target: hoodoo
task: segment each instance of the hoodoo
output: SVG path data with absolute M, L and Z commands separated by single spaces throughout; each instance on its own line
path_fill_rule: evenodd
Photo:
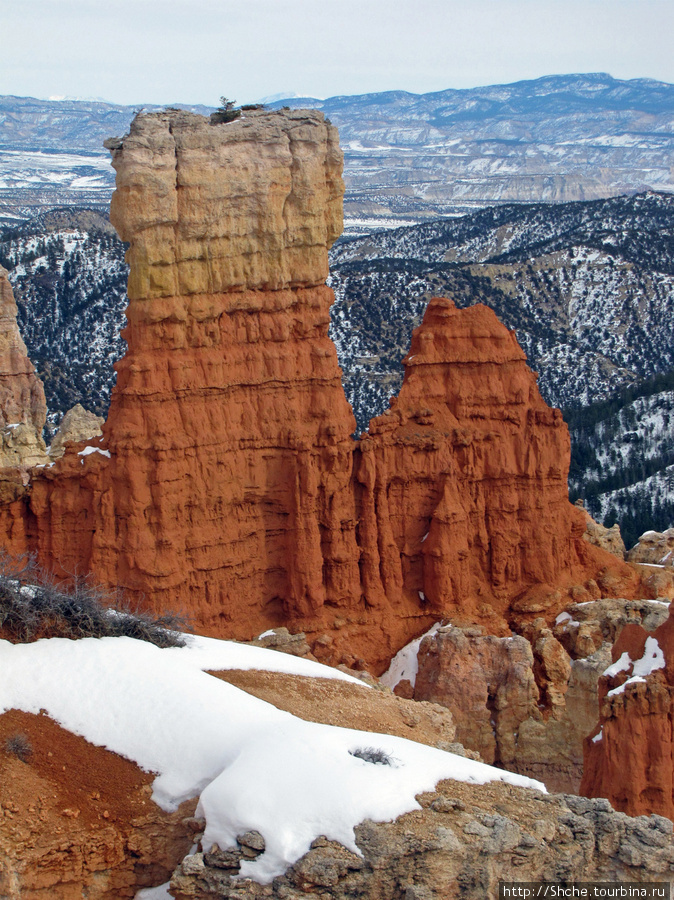
M 129 248 L 128 354 L 117 366 L 117 381 L 102 439 L 73 445 L 52 468 L 35 471 L 31 481 L 2 512 L 3 543 L 12 552 L 30 550 L 61 576 L 90 572 L 101 583 L 118 586 L 156 609 L 182 607 L 203 632 L 246 639 L 274 625 L 305 631 L 320 659 L 381 667 L 401 645 L 444 615 L 480 622 L 499 635 L 515 620 L 559 612 L 570 589 L 591 579 L 630 597 L 638 579 L 627 565 L 583 540 L 585 516 L 568 502 L 569 438 L 560 412 L 546 407 L 515 338 L 485 306 L 459 311 L 449 299 L 433 299 L 413 339 L 400 395 L 359 441 L 353 440 L 354 419 L 342 389 L 336 351 L 329 337 L 328 248 L 341 232 L 343 183 L 337 131 L 317 111 L 252 111 L 224 125 L 178 110 L 136 117 L 126 138 L 109 142 L 118 179 L 110 217 Z

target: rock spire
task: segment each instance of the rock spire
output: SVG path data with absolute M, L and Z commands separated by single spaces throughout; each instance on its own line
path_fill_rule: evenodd
M 515 338 L 485 306 L 459 311 L 449 299 L 434 298 L 413 338 L 400 394 L 358 443 L 328 327 L 332 292 L 326 285 L 329 247 L 340 233 L 343 187 L 337 131 L 316 111 L 254 111 L 223 125 L 180 110 L 137 116 L 126 138 L 108 142 L 118 178 L 110 218 L 129 247 L 128 353 L 117 365 L 117 381 L 102 439 L 67 447 L 65 456 L 0 509 L 0 530 L 10 551 L 31 549 L 60 575 L 91 572 L 98 581 L 121 588 L 157 609 L 182 607 L 201 631 L 245 639 L 278 625 L 307 633 L 317 657 L 381 669 L 399 647 L 443 616 L 482 622 L 492 633 L 507 634 L 510 622 L 559 612 L 570 589 L 594 577 L 629 596 L 639 579 L 627 565 L 584 541 L 585 515 L 567 502 L 569 437 L 560 413 L 545 405 Z

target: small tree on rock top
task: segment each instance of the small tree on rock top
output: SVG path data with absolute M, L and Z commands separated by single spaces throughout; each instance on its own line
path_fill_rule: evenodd
M 241 109 L 234 109 L 236 101 L 230 100 L 226 97 L 222 95 L 220 107 L 215 112 L 211 114 L 210 119 L 211 124 L 220 124 L 229 122 L 241 117 Z

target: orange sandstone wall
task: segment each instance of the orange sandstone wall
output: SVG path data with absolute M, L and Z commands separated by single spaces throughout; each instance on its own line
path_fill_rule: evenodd
M 72 447 L 54 467 L 35 473 L 28 489 L 10 488 L 0 522 L 10 550 L 32 549 L 62 576 L 85 572 L 129 592 L 156 609 L 183 607 L 201 631 L 245 639 L 278 624 L 307 632 L 320 658 L 381 667 L 400 646 L 443 615 L 485 622 L 494 633 L 506 633 L 513 618 L 557 614 L 570 587 L 602 577 L 628 597 L 638 581 L 630 568 L 584 541 L 585 516 L 567 502 L 569 438 L 560 413 L 545 406 L 515 338 L 485 306 L 458 311 L 450 300 L 434 299 L 413 339 L 400 395 L 358 443 L 350 437 L 356 424 L 342 388 L 335 348 L 329 338 L 328 248 L 341 231 L 342 183 L 337 131 L 315 111 L 256 112 L 223 126 L 182 111 L 138 116 L 124 140 L 109 142 L 118 178 L 110 216 L 129 248 L 128 354 L 117 366 L 118 377 L 102 441 Z

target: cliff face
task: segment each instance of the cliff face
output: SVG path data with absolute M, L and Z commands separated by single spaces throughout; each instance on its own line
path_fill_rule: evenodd
M 102 439 L 71 449 L 23 492 L 12 484 L 14 506 L 3 508 L 5 543 L 11 551 L 31 549 L 60 574 L 88 572 L 135 595 L 154 608 L 184 607 L 200 630 L 244 639 L 279 624 L 308 633 L 317 657 L 380 668 L 401 645 L 443 615 L 481 621 L 494 633 L 508 633 L 508 622 L 560 610 L 567 589 L 595 577 L 629 596 L 637 579 L 630 568 L 584 541 L 585 516 L 567 502 L 568 434 L 559 412 L 546 407 L 514 337 L 485 306 L 458 311 L 450 300 L 433 299 L 412 342 L 400 395 L 357 444 L 351 437 L 355 422 L 342 389 L 336 353 L 327 333 L 332 292 L 325 286 L 328 248 L 341 229 L 341 158 L 336 131 L 315 111 L 257 112 L 222 126 L 182 111 L 139 116 L 124 140 L 110 142 L 118 185 L 110 216 L 129 247 L 128 355 L 117 365 L 118 378 Z
M 53 565 L 93 571 L 103 580 L 144 595 L 153 606 L 183 605 L 197 622 L 214 632 L 253 633 L 321 607 L 343 567 L 349 583 L 357 579 L 354 501 L 349 489 L 354 421 L 342 390 L 335 350 L 327 335 L 332 294 L 325 286 L 328 248 L 341 229 L 341 159 L 336 132 L 316 113 L 263 114 L 218 127 L 190 114 L 177 113 L 137 118 L 130 135 L 113 152 L 119 187 L 112 208 L 112 219 L 129 246 L 131 267 L 126 356 L 117 366 L 118 379 L 102 443 L 86 457 L 68 456 L 34 488 L 30 506 L 37 513 L 40 548 Z
M 476 900 L 498 896 L 498 882 L 571 882 L 581 876 L 598 882 L 615 881 L 633 885 L 635 890 L 646 890 L 649 882 L 670 880 L 674 874 L 672 823 L 659 816 L 632 818 L 614 811 L 605 800 L 591 800 L 563 794 L 546 795 L 507 785 L 469 785 L 449 780 L 439 783 L 433 791 L 418 797 L 421 808 L 390 823 L 363 822 L 354 829 L 358 854 L 320 836 L 308 852 L 269 886 L 236 877 L 241 859 L 253 855 L 242 838 L 235 848 L 196 853 L 186 858 L 174 872 L 169 887 L 175 900 L 238 900 L 242 895 L 251 900 L 299 900 L 305 898 L 383 900 L 398 896 L 414 900 L 441 897 L 445 900 Z
M 0 427 L 18 423 L 30 424 L 39 434 L 44 426 L 46 419 L 46 404 L 43 386 L 36 374 L 17 326 L 17 308 L 6 270 L 0 265 Z

